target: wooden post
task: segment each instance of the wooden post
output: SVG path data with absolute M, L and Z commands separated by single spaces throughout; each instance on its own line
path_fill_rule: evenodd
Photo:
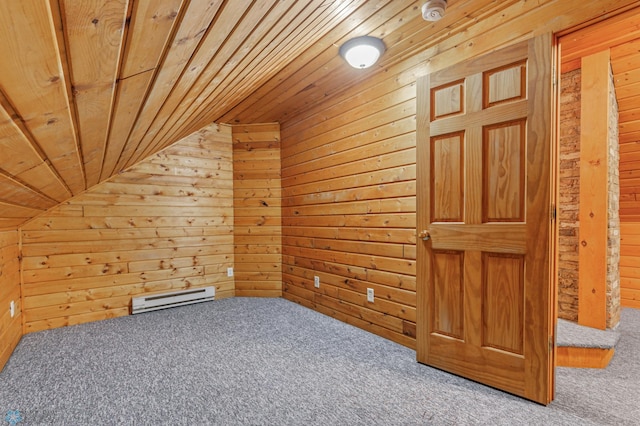
M 578 324 L 601 329 L 606 329 L 606 302 L 608 195 L 608 135 L 610 60 L 609 49 L 586 57 L 582 57 L 580 163 L 579 254 Z

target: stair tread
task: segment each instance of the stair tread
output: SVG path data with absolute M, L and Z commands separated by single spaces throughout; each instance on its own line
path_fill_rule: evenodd
M 601 330 L 583 326 L 573 322 L 561 319 L 558 319 L 556 334 L 556 347 L 575 347 L 592 348 L 607 349 L 614 348 L 620 339 L 620 333 L 614 330 Z

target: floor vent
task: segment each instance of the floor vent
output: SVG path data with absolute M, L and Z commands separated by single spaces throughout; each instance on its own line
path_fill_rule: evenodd
M 136 314 L 151 311 L 173 307 L 214 300 L 215 292 L 215 287 L 210 286 L 202 288 L 183 290 L 172 292 L 132 298 L 132 314 Z

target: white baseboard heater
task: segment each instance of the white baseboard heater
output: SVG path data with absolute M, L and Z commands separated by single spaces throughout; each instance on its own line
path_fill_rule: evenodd
M 132 309 L 131 313 L 134 314 L 180 306 L 214 300 L 215 294 L 215 287 L 211 286 L 200 288 L 183 290 L 159 294 L 155 294 L 132 298 Z

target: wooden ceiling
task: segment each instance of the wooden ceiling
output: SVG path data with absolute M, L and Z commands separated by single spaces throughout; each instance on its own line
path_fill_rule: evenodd
M 256 108 L 241 101 L 255 93 L 273 97 L 274 84 L 301 72 L 305 75 L 331 72 L 331 68 L 344 67 L 337 56 L 338 44 L 352 36 L 373 33 L 388 34 L 419 22 L 419 2 L 404 0 L 286 1 L 280 0 L 22 0 L 0 2 L 0 130 L 0 228 L 13 227 L 130 166 L 215 120 L 225 119 L 232 122 L 278 121 L 287 108 Z M 293 83 L 278 103 L 301 94 Z M 479 1 L 481 9 L 492 1 Z M 238 113 L 228 114 L 235 106 Z
M 362 79 L 419 53 L 418 61 L 428 59 L 425 52 L 489 16 L 493 16 L 523 0 L 450 0 L 445 18 L 437 23 L 426 23 L 419 14 L 423 1 L 389 0 L 1 0 L 0 5 L 0 189 L 0 229 L 10 229 L 131 166 L 211 122 L 238 123 L 285 122 L 311 104 L 338 93 Z M 364 71 L 350 69 L 338 55 L 338 47 L 347 39 L 366 34 L 382 37 L 388 49 L 378 66 Z

